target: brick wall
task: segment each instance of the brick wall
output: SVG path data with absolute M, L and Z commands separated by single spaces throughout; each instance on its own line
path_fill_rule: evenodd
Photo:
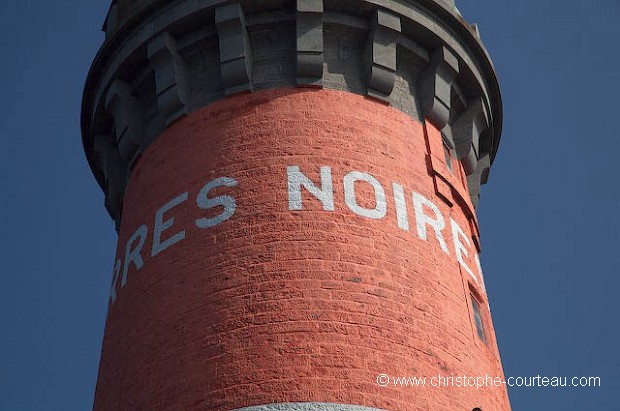
M 462 173 L 455 160 L 455 176 L 448 176 L 432 152 L 441 136 L 429 123 L 426 127 L 399 111 L 360 96 L 334 90 L 281 89 L 238 95 L 219 101 L 174 123 L 144 153 L 132 171 L 125 196 L 117 259 L 124 260 L 128 240 L 142 223 L 148 227 L 141 268 L 129 263 L 125 287 L 118 278 L 114 283 L 115 300 L 110 302 L 94 410 L 228 410 L 258 404 L 311 401 L 355 404 L 397 411 L 470 410 L 477 405 L 486 410 L 510 410 L 505 389 L 439 388 L 383 388 L 376 384 L 376 375 L 503 375 L 480 275 L 476 267 L 475 218 L 469 204 Z M 353 170 L 369 173 L 380 182 L 387 196 L 387 215 L 378 221 L 356 215 L 345 203 L 342 177 Z M 320 187 L 320 166 L 331 166 L 334 195 L 334 211 L 326 211 L 316 197 L 303 189 L 303 211 L 288 209 L 287 166 L 295 165 Z M 200 190 L 208 182 L 221 177 L 235 179 L 237 186 L 215 188 L 209 197 L 228 195 L 236 200 L 235 215 L 214 227 L 198 228 L 195 219 L 212 217 L 223 211 L 221 207 L 202 211 L 195 202 Z M 429 227 L 427 241 L 418 238 L 411 200 L 412 190 L 435 202 L 446 219 L 447 254 Z M 165 213 L 164 221 L 173 217 L 175 222 L 161 234 L 161 242 L 183 230 L 184 238 L 152 257 L 154 217 L 161 206 L 187 191 L 187 199 Z M 472 244 L 464 262 L 473 270 L 474 278 L 458 264 L 450 230 L 449 217 L 461 226 Z M 409 230 L 398 227 L 392 183 L 404 186 Z M 481 300 L 488 344 L 477 338 L 470 301 L 471 291 Z M 370 185 L 359 181 L 355 186 L 359 206 L 374 209 L 376 197 Z

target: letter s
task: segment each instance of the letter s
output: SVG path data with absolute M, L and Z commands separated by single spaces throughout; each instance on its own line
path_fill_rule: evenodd
M 220 214 L 211 218 L 201 218 L 196 220 L 195 223 L 198 228 L 208 228 L 218 225 L 231 218 L 234 214 L 236 210 L 236 202 L 233 197 L 226 195 L 219 196 L 212 198 L 208 197 L 209 192 L 218 187 L 234 187 L 238 185 L 238 183 L 235 179 L 227 177 L 223 177 L 214 180 L 206 184 L 200 191 L 196 201 L 199 208 L 205 210 L 220 206 L 224 208 L 224 211 Z

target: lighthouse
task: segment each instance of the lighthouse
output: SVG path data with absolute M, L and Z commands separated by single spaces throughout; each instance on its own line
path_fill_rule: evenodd
M 94 411 L 150 410 L 175 411 L 399 411 L 510 410 L 505 383 L 501 365 L 480 261 L 481 245 L 476 208 L 499 145 L 502 123 L 502 103 L 495 71 L 476 25 L 466 22 L 451 0 L 113 0 L 104 23 L 105 40 L 90 69 L 84 92 L 81 121 L 84 150 L 119 236 L 111 268 L 108 310 L 94 403 Z

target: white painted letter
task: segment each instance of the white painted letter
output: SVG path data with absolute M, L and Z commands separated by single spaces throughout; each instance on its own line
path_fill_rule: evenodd
M 161 240 L 161 236 L 162 232 L 171 227 L 174 223 L 174 216 L 165 221 L 163 219 L 165 213 L 174 207 L 188 200 L 188 192 L 185 192 L 167 203 L 156 212 L 155 219 L 154 233 L 151 256 L 153 257 L 162 251 L 185 238 L 185 230 L 181 231 L 171 236 L 162 243 Z
M 404 190 L 402 186 L 396 183 L 393 183 L 393 187 L 394 197 L 396 207 L 396 211 L 398 227 L 405 231 L 409 231 L 408 211 L 405 199 Z
M 426 226 L 429 225 L 433 228 L 439 243 L 443 251 L 447 254 L 449 254 L 449 252 L 441 232 L 445 227 L 445 221 L 438 207 L 430 200 L 418 193 L 413 192 L 413 203 L 415 212 L 417 232 L 420 239 L 427 240 L 427 230 Z M 429 208 L 435 213 L 435 220 L 424 214 L 423 205 Z
M 121 282 L 121 289 L 126 285 L 127 281 L 129 265 L 133 261 L 137 271 L 141 269 L 144 264 L 142 257 L 140 253 L 143 247 L 148 234 L 148 227 L 145 225 L 141 225 L 133 234 L 126 245 L 126 250 L 124 262 L 123 274 Z M 133 245 L 136 241 L 138 240 L 137 246 L 132 250 Z
M 459 225 L 451 218 L 450 218 L 455 250 L 457 259 L 460 264 L 474 280 L 477 284 L 479 282 L 469 267 L 468 267 L 463 258 L 463 255 L 468 256 L 468 252 L 464 245 L 461 241 L 461 237 L 464 241 L 468 248 L 471 245 L 469 240 Z
M 233 197 L 226 195 L 219 196 L 212 199 L 208 197 L 209 192 L 218 187 L 234 187 L 238 185 L 238 183 L 235 179 L 227 177 L 223 177 L 214 180 L 205 185 L 201 190 L 197 198 L 197 205 L 204 210 L 219 206 L 223 206 L 224 210 L 220 215 L 210 218 L 201 218 L 196 220 L 195 223 L 198 228 L 207 228 L 215 226 L 224 222 L 232 217 L 236 210 L 236 202 Z
M 356 171 L 352 171 L 345 176 L 343 180 L 344 184 L 345 197 L 345 201 L 349 208 L 355 213 L 361 216 L 372 219 L 381 219 L 385 217 L 387 210 L 387 203 L 384 189 L 378 180 L 369 174 Z M 375 194 L 375 209 L 366 209 L 362 207 L 357 203 L 355 187 L 355 182 L 362 181 L 369 183 L 373 187 Z
M 480 259 L 478 254 L 476 254 L 475 257 L 475 261 L 478 271 L 481 281 L 481 286 L 484 293 L 486 296 L 486 289 L 484 276 L 483 271 L 481 265 Z
M 117 296 L 115 288 L 117 282 L 119 277 L 120 271 L 122 267 L 122 263 L 121 259 L 118 259 L 115 264 L 113 271 L 112 283 L 110 291 L 110 298 L 112 303 L 114 303 L 116 299 Z
M 314 196 L 321 201 L 324 211 L 334 211 L 334 201 L 331 168 L 327 166 L 321 167 L 321 189 L 318 189 L 312 181 L 307 176 L 300 172 L 299 166 L 287 166 L 288 184 L 288 188 L 289 210 L 299 211 L 303 209 L 301 189 L 301 185 L 305 188 Z

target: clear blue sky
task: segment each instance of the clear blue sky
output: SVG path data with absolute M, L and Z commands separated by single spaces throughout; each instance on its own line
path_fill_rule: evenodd
M 497 67 L 504 98 L 505 116 L 503 139 L 488 185 L 484 187 L 479 211 L 483 245 L 483 265 L 506 376 L 601 376 L 602 388 L 516 388 L 509 391 L 514 410 L 617 410 L 620 385 L 620 309 L 616 300 L 620 287 L 620 46 L 620 0 L 460 0 L 457 5 L 469 21 L 479 23 L 482 36 Z M 2 224 L 0 235 L 0 411 L 87 410 L 92 407 L 116 236 L 103 205 L 103 198 L 82 154 L 79 125 L 81 93 L 88 67 L 103 38 L 100 30 L 109 2 L 101 0 L 11 1 L 0 1 L 1 92 L 0 107 L 0 212 Z

